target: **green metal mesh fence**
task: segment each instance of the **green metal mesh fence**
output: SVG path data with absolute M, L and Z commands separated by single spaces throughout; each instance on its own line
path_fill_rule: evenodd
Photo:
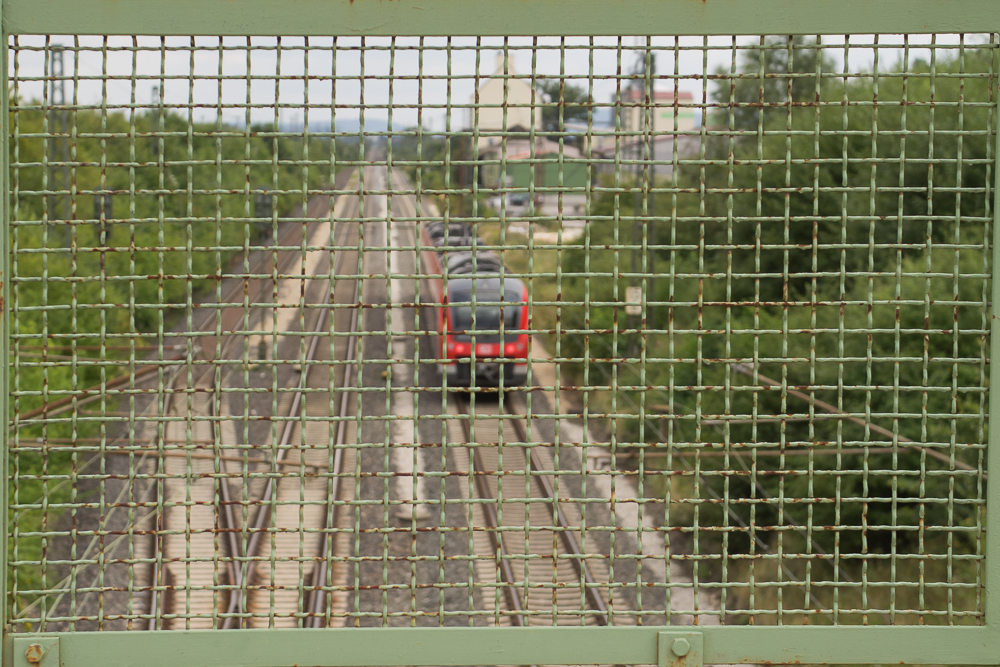
M 305 38 L 11 37 L 10 44 L 10 373 L 8 615 L 15 631 L 364 626 L 983 624 L 987 393 L 998 35 L 553 38 Z

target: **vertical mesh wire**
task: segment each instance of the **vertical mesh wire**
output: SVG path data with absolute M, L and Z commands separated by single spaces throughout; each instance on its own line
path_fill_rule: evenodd
M 997 35 L 761 37 L 485 38 L 297 38 L 13 37 L 10 42 L 11 348 L 9 611 L 16 631 L 442 625 L 982 624 L 984 511 Z

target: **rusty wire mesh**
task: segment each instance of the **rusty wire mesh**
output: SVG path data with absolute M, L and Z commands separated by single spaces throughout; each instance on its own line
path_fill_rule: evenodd
M 494 39 L 21 37 L 11 38 L 11 350 L 9 615 L 18 631 L 370 625 L 735 624 L 981 623 L 991 236 L 998 35 L 836 37 Z M 467 250 L 502 263 L 477 266 L 467 294 L 427 234 L 439 221 L 467 226 Z M 449 343 L 436 334 L 463 306 L 478 323 Z M 525 289 L 498 296 L 484 287 L 497 273 Z

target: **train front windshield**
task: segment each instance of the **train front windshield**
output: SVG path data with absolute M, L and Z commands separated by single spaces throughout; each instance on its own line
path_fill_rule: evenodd
M 523 288 L 519 280 L 507 279 L 503 295 L 499 289 L 499 279 L 478 280 L 475 293 L 476 306 L 474 319 L 472 303 L 473 299 L 471 280 L 456 281 L 464 284 L 451 284 L 449 291 L 449 301 L 455 305 L 449 309 L 450 331 L 457 341 L 472 341 L 471 331 L 483 331 L 488 333 L 476 334 L 476 343 L 491 343 L 502 342 L 498 332 L 501 328 L 501 309 L 505 342 L 513 342 L 513 338 L 520 329 L 520 313 L 523 306 Z

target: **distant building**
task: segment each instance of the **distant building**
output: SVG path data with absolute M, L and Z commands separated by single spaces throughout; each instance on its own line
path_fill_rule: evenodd
M 508 187 L 527 188 L 534 178 L 534 187 L 549 188 L 559 186 L 561 166 L 562 185 L 566 187 L 582 187 L 587 184 L 586 166 L 579 162 L 580 150 L 567 144 L 562 147 L 563 165 L 558 164 L 560 151 L 559 143 L 545 136 L 542 121 L 541 97 L 534 93 L 528 80 L 505 78 L 503 53 L 498 53 L 495 74 L 478 89 L 478 124 L 474 109 L 470 110 L 469 128 L 478 126 L 481 135 L 477 141 L 478 156 L 483 163 L 479 169 L 479 182 L 484 189 L 500 188 L 502 177 L 505 173 Z M 512 59 L 508 59 L 506 73 L 508 77 L 515 75 Z M 534 144 L 528 134 L 533 127 L 535 133 Z M 488 136 L 496 133 L 504 133 L 509 136 Z M 504 122 L 505 94 L 506 98 L 506 123 Z M 502 159 L 506 161 L 505 167 L 499 163 Z M 477 103 L 474 95 L 471 103 Z
M 616 157 L 629 163 L 620 167 L 625 174 L 642 172 L 647 165 L 634 165 L 633 161 L 651 160 L 657 163 L 651 167 L 657 177 L 669 177 L 673 172 L 672 161 L 676 144 L 678 159 L 689 157 L 697 152 L 701 137 L 693 133 L 699 125 L 692 94 L 688 92 L 680 92 L 675 99 L 673 91 L 655 91 L 647 102 L 646 91 L 638 88 L 630 88 L 623 92 L 617 115 L 620 120 L 620 129 L 612 126 L 593 138 L 591 156 L 603 161 L 594 170 L 598 173 L 614 173 L 615 169 L 613 162 Z
M 503 153 L 500 145 L 488 146 L 481 151 L 479 157 L 482 163 L 479 169 L 480 185 L 486 189 L 500 188 L 504 173 L 508 187 L 525 188 L 529 186 L 534 175 L 534 187 L 539 188 L 551 188 L 559 186 L 574 188 L 584 187 L 588 182 L 586 165 L 581 159 L 581 152 L 573 146 L 563 145 L 561 151 L 558 142 L 542 137 L 536 137 L 533 151 L 530 141 L 507 142 L 507 152 Z M 512 151 L 512 142 L 516 151 Z
M 512 58 L 508 58 L 506 72 L 504 68 L 504 56 L 502 52 L 497 52 L 495 73 L 478 90 L 478 119 L 476 108 L 470 109 L 469 128 L 478 126 L 480 132 L 487 134 L 505 132 L 528 132 L 532 127 L 533 120 L 535 132 L 542 132 L 542 109 L 538 105 L 541 101 L 537 93 L 533 93 L 530 81 L 522 78 L 503 78 L 515 76 Z M 480 136 L 477 144 L 479 153 L 494 146 L 499 147 L 501 143 L 501 136 Z M 511 142 L 523 143 L 524 148 L 528 145 L 528 138 L 507 138 L 507 151 L 520 152 L 520 147 L 512 146 Z M 476 95 L 472 95 L 471 104 L 477 104 Z M 506 122 L 503 116 L 506 108 Z
M 654 91 L 647 104 L 645 90 L 632 87 L 623 92 L 620 110 L 622 131 L 633 133 L 651 132 L 690 131 L 696 127 L 696 115 L 693 106 L 693 95 L 689 92 L 683 91 L 678 94 L 675 101 L 674 91 Z

